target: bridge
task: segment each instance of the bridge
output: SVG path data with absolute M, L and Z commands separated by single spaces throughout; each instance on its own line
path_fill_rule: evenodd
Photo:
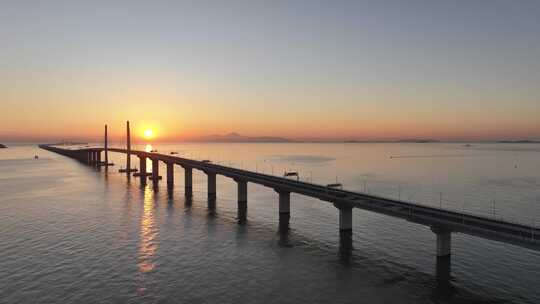
M 237 184 L 238 206 L 238 222 L 243 225 L 247 219 L 248 195 L 248 183 L 258 184 L 274 189 L 279 198 L 279 231 L 285 233 L 289 228 L 291 209 L 290 193 L 295 193 L 315 198 L 334 205 L 339 213 L 340 251 L 346 252 L 352 249 L 352 208 L 358 208 L 398 218 L 429 227 L 436 236 L 436 251 L 437 261 L 449 268 L 451 252 L 451 237 L 453 233 L 461 233 L 500 242 L 508 243 L 540 252 L 540 228 L 477 215 L 431 207 L 365 193 L 349 191 L 326 185 L 322 185 L 230 167 L 205 161 L 195 160 L 173 155 L 135 150 L 131 150 L 129 135 L 126 149 L 107 147 L 107 140 L 105 136 L 105 147 L 86 147 L 74 149 L 51 145 L 39 145 L 40 148 L 72 158 L 91 166 L 108 166 L 108 152 L 122 153 L 127 155 L 125 174 L 130 177 L 133 171 L 130 166 L 131 154 L 139 158 L 139 172 L 134 174 L 145 185 L 149 179 L 156 185 L 160 182 L 159 161 L 166 164 L 166 182 L 169 189 L 174 188 L 174 175 L 175 165 L 184 169 L 184 192 L 187 199 L 193 196 L 192 183 L 193 170 L 201 170 L 207 177 L 207 193 L 209 202 L 215 202 L 217 193 L 216 184 L 216 175 L 220 175 L 233 179 Z M 152 171 L 148 173 L 146 167 L 147 159 L 151 159 Z M 105 152 L 105 161 L 101 162 L 101 154 Z

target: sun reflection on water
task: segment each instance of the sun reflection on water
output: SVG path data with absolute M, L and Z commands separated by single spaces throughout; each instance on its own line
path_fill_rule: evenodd
M 138 266 L 139 272 L 144 273 L 151 271 L 155 268 L 154 257 L 158 247 L 158 243 L 155 241 L 159 233 L 157 228 L 156 228 L 154 216 L 154 202 L 153 191 L 147 186 L 144 191 L 144 196 L 143 215 L 141 221 L 141 223 L 139 253 L 139 262 Z

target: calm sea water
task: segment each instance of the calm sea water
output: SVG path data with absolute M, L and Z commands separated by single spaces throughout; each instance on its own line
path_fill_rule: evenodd
M 87 167 L 73 160 L 41 150 L 32 145 L 20 145 L 0 150 L 0 303 L 352 303 L 540 303 L 540 253 L 509 245 L 454 233 L 450 288 L 440 289 L 435 274 L 435 235 L 426 227 L 361 210 L 354 209 L 354 251 L 347 257 L 339 254 L 338 213 L 332 205 L 318 200 L 293 194 L 291 198 L 291 230 L 288 244 L 283 246 L 278 233 L 277 192 L 249 183 L 248 224 L 240 227 L 236 222 L 236 183 L 218 176 L 218 198 L 215 211 L 207 208 L 205 175 L 195 171 L 193 203 L 185 202 L 183 194 L 183 171 L 177 166 L 174 191 L 169 194 L 163 181 L 157 189 L 141 186 L 135 177 L 130 180 L 116 171 L 126 162 L 123 156 L 110 154 L 115 166 L 107 173 Z M 540 144 L 474 144 L 442 144 L 197 144 L 153 145 L 160 152 L 178 151 L 183 156 L 279 175 L 286 171 L 299 171 L 301 179 L 323 184 L 340 181 L 345 188 L 414 201 L 439 207 L 463 210 L 540 226 Z M 138 159 L 134 157 L 132 163 L 138 166 Z

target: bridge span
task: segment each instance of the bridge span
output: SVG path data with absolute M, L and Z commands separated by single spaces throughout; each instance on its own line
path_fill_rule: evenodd
M 184 170 L 185 197 L 192 197 L 192 169 L 200 170 L 207 175 L 208 197 L 210 201 L 216 199 L 216 175 L 220 175 L 233 179 L 238 185 L 238 223 L 245 223 L 247 216 L 247 183 L 259 184 L 274 189 L 279 195 L 280 230 L 287 230 L 289 226 L 290 212 L 290 194 L 295 193 L 319 199 L 332 204 L 339 210 L 339 227 L 345 249 L 350 246 L 352 229 L 352 208 L 358 208 L 399 218 L 429 227 L 437 235 L 437 256 L 442 257 L 451 255 L 451 233 L 462 233 L 528 248 L 540 252 L 540 228 L 477 215 L 442 209 L 364 193 L 344 190 L 287 178 L 230 167 L 205 161 L 189 159 L 177 156 L 144 151 L 111 148 L 107 151 L 133 155 L 139 158 L 139 172 L 134 174 L 145 184 L 148 177 L 154 183 L 159 183 L 159 161 L 166 164 L 166 181 L 169 188 L 174 187 L 174 169 L 176 164 Z M 91 148 L 71 149 L 48 145 L 40 145 L 40 148 L 76 159 L 91 166 L 106 165 L 100 159 L 104 148 Z M 146 172 L 147 158 L 152 161 L 152 173 Z M 132 172 L 131 168 L 127 168 L 128 175 Z

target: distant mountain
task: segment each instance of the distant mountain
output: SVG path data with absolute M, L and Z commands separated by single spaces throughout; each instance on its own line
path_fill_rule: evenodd
M 7 146 L 2 144 L 0 144 L 0 148 L 7 148 Z
M 256 137 L 244 136 L 234 132 L 228 134 L 222 135 L 213 135 L 203 136 L 191 139 L 190 141 L 199 142 L 234 142 L 238 143 L 249 142 L 289 142 L 289 140 L 281 137 L 263 136 Z

